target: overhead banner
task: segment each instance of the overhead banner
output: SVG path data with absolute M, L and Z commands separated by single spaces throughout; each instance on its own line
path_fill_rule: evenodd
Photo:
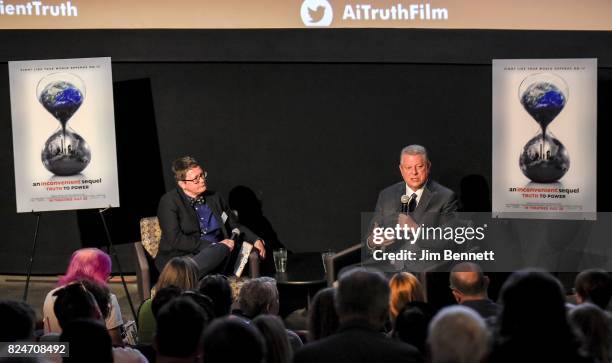
M 554 1 L 508 0 L 439 0 L 425 1 L 403 0 L 379 0 L 373 1 L 351 0 L 223 0 L 142 1 L 137 0 L 0 0 L 0 29 L 271 29 L 294 28 L 410 28 L 465 29 L 581 30 L 612 30 L 612 2 L 605 0 L 560 0 Z
M 118 207 L 119 202 L 111 66 L 111 58 L 84 58 L 72 59 L 20 61 L 9 62 L 9 71 L 17 212 L 23 212 Z
M 596 216 L 597 66 L 597 59 L 519 59 L 515 60 L 493 60 L 492 93 L 492 131 L 492 200 L 494 216 L 511 218 L 576 219 L 594 220 Z

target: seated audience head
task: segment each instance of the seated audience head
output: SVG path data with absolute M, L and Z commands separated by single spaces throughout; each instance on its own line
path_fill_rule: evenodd
M 607 309 L 610 299 L 612 296 L 612 278 L 608 272 L 600 269 L 589 269 L 578 274 L 575 280 L 575 286 L 577 303 L 590 302 L 605 310 Z
M 60 337 L 60 342 L 69 342 L 69 356 L 63 358 L 63 362 L 81 362 L 104 363 L 113 363 L 112 345 L 111 338 L 104 324 L 100 321 L 88 319 L 78 319 L 70 322 L 64 326 Z
M 277 315 L 278 315 L 280 307 L 279 294 L 279 292 L 277 286 L 277 282 L 274 278 L 266 276 L 259 277 L 259 280 L 260 279 L 268 284 L 274 296 L 274 298 L 272 301 L 272 305 L 268 311 L 268 314 Z
M 242 286 L 239 293 L 238 302 L 240 309 L 245 316 L 251 319 L 261 314 L 278 314 L 279 305 L 278 292 L 274 279 L 267 277 L 259 277 L 247 281 Z
M 152 299 L 151 304 L 151 309 L 153 315 L 156 319 L 159 312 L 163 306 L 172 300 L 178 297 L 182 294 L 182 290 L 178 287 L 173 285 L 169 285 L 157 291 Z
M 34 335 L 35 323 L 36 316 L 34 311 L 26 302 L 7 300 L 0 300 L 0 321 L 2 322 L 0 325 L 0 342 L 11 342 L 32 340 Z
M 485 276 L 480 266 L 474 263 L 464 262 L 465 263 L 460 263 L 453 267 L 450 274 L 450 285 L 453 295 L 458 303 L 461 303 L 465 301 L 485 299 L 488 297 L 487 292 L 489 281 L 488 277 Z
M 421 284 L 413 274 L 406 272 L 400 272 L 394 275 L 393 275 L 389 282 L 389 285 L 391 293 L 389 308 L 391 319 L 393 321 L 399 312 L 407 303 L 415 301 L 425 301 L 425 295 L 424 290 Z
M 278 316 L 266 314 L 256 317 L 251 323 L 258 329 L 262 336 L 266 347 L 266 363 L 287 363 L 291 361 L 292 356 L 292 352 L 287 333 L 284 325 L 282 321 Z
M 76 251 L 72 254 L 66 273 L 59 281 L 58 285 L 63 286 L 74 281 L 81 280 L 90 280 L 102 285 L 106 285 L 107 281 L 110 276 L 112 265 L 110 256 L 101 250 L 96 248 L 84 248 Z
M 326 337 L 334 333 L 339 328 L 339 319 L 335 307 L 335 288 L 330 287 L 319 291 L 314 297 L 308 312 L 308 337 L 310 341 L 315 341 Z
M 85 319 L 103 320 L 108 316 L 109 310 L 109 299 L 108 290 L 100 285 L 88 280 L 83 280 L 68 284 L 55 292 L 56 299 L 54 305 L 54 312 L 57 318 L 59 325 L 63 328 L 68 323 L 74 320 Z
M 262 337 L 257 329 L 241 319 L 226 317 L 217 319 L 205 330 L 204 337 L 204 344 L 203 363 L 225 363 L 230 362 L 251 363 L 261 363 L 265 356 L 265 345 Z
M 429 348 L 432 363 L 445 363 L 449 362 L 464 363 L 479 363 L 485 361 L 489 348 L 489 334 L 484 320 L 478 313 L 466 307 L 456 305 L 442 309 L 432 320 L 429 328 L 428 341 Z
M 181 295 L 190 299 L 194 302 L 201 307 L 204 312 L 205 321 L 206 325 L 216 317 L 212 300 L 207 296 L 203 294 L 198 291 L 192 290 L 186 290 L 181 293 Z
M 225 276 L 221 275 L 209 275 L 200 280 L 199 292 L 209 297 L 212 301 L 214 305 L 215 315 L 217 317 L 227 316 L 230 312 L 233 299 L 231 287 Z
M 205 192 L 207 188 L 206 177 L 206 173 L 195 159 L 190 156 L 184 156 L 178 158 L 173 161 L 172 168 L 177 185 L 180 187 L 187 196 L 194 198 Z
M 503 306 L 500 318 L 500 332 L 502 336 L 514 337 L 530 335 L 536 337 L 551 334 L 563 334 L 569 332 L 566 316 L 565 300 L 561 284 L 550 274 L 541 270 L 526 269 L 514 273 L 505 281 L 500 294 L 500 300 Z
M 170 301 L 162 307 L 158 313 L 156 321 L 156 332 L 154 340 L 154 346 L 159 356 L 165 357 L 198 359 L 201 354 L 202 346 L 202 334 L 209 320 L 204 310 L 190 298 L 182 296 Z
M 425 345 L 427 337 L 427 328 L 431 318 L 428 313 L 423 311 L 426 308 L 422 307 L 414 306 L 413 303 L 409 303 L 400 311 L 393 323 L 392 337 L 414 346 L 423 354 L 425 351 Z
M 160 290 L 153 298 L 151 304 L 151 312 L 156 319 L 161 308 L 171 301 L 182 296 L 189 298 L 204 310 L 206 322 L 208 322 L 216 317 L 215 315 L 213 302 L 209 297 L 204 295 L 197 291 L 189 290 L 184 291 L 174 285 L 170 285 Z
M 198 267 L 194 260 L 189 257 L 175 257 L 170 259 L 163 269 L 156 284 L 155 289 L 157 291 L 169 285 L 173 285 L 182 289 L 183 290 L 197 289 L 198 285 Z
M 374 330 L 379 330 L 386 320 L 389 308 L 389 297 L 390 291 L 388 282 L 381 273 L 367 270 L 362 268 L 355 268 L 348 270 L 340 275 L 335 297 L 335 306 L 339 317 L 340 323 L 345 323 L 352 320 L 365 320 Z
M 111 304 L 110 291 L 107 285 L 103 285 L 93 281 L 89 280 L 81 280 L 80 283 L 84 286 L 86 290 L 90 292 L 94 298 L 97 304 L 100 311 L 101 315 L 104 320 L 108 317 L 111 311 Z
M 612 332 L 610 326 L 610 319 L 604 310 L 593 304 L 589 303 L 584 303 L 571 310 L 569 316 L 569 321 L 573 328 L 577 330 L 580 336 L 584 352 L 593 358 L 598 362 L 610 362 L 611 355 L 609 343 L 612 339 Z
M 568 322 L 567 317 L 564 292 L 559 281 L 547 272 L 531 269 L 526 269 L 514 273 L 507 279 L 502 288 L 500 298 L 502 309 L 497 322 L 498 327 L 497 340 L 490 358 L 492 362 L 515 362 L 527 358 L 534 362 L 546 361 L 581 362 L 578 341 Z

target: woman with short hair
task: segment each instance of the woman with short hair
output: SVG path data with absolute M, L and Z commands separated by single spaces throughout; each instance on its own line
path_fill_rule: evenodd
M 98 284 L 104 288 L 108 288 L 107 283 L 110 277 L 112 266 L 111 258 L 108 254 L 97 248 L 85 248 L 75 251 L 72 255 L 65 274 L 58 282 L 58 286 L 46 295 L 43 306 L 43 314 L 44 330 L 45 334 L 50 333 L 61 333 L 62 331 L 54 312 L 54 305 L 56 298 L 54 294 L 56 291 L 73 282 L 81 280 L 88 280 Z M 122 346 L 121 329 L 123 323 L 121 311 L 117 298 L 113 293 L 109 293 L 109 303 L 110 307 L 108 316 L 105 320 L 105 324 L 112 339 L 113 344 Z

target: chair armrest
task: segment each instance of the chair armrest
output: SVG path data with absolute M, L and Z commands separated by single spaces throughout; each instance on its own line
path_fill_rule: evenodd
M 334 254 L 333 258 L 340 258 L 353 253 L 356 251 L 362 250 L 361 249 L 362 244 L 356 244 L 343 250 L 338 252 L 339 253 Z
M 253 249 L 250 254 L 249 257 L 249 274 L 251 278 L 255 278 L 260 276 L 260 262 L 259 255 L 257 251 L 258 250 Z
M 337 261 L 345 259 L 351 259 L 355 253 L 359 255 L 358 261 L 361 259 L 361 244 L 356 244 L 333 255 L 327 256 L 324 261 L 326 272 L 327 285 L 331 287 L 336 279 L 336 275 L 337 273 L 335 263 Z
M 150 278 L 150 269 L 145 250 L 140 242 L 135 242 L 134 246 L 136 254 L 137 264 L 137 271 L 138 291 L 142 302 L 143 301 L 151 297 L 150 294 L 151 289 Z

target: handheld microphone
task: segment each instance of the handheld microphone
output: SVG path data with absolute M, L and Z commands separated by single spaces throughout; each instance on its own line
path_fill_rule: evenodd
M 408 213 L 408 205 L 411 199 L 411 197 L 407 195 L 402 195 L 401 198 L 401 205 L 402 203 L 401 212 L 404 213 Z
M 234 228 L 232 231 L 232 233 L 230 239 L 236 241 L 236 239 L 240 236 L 241 232 L 238 228 Z

